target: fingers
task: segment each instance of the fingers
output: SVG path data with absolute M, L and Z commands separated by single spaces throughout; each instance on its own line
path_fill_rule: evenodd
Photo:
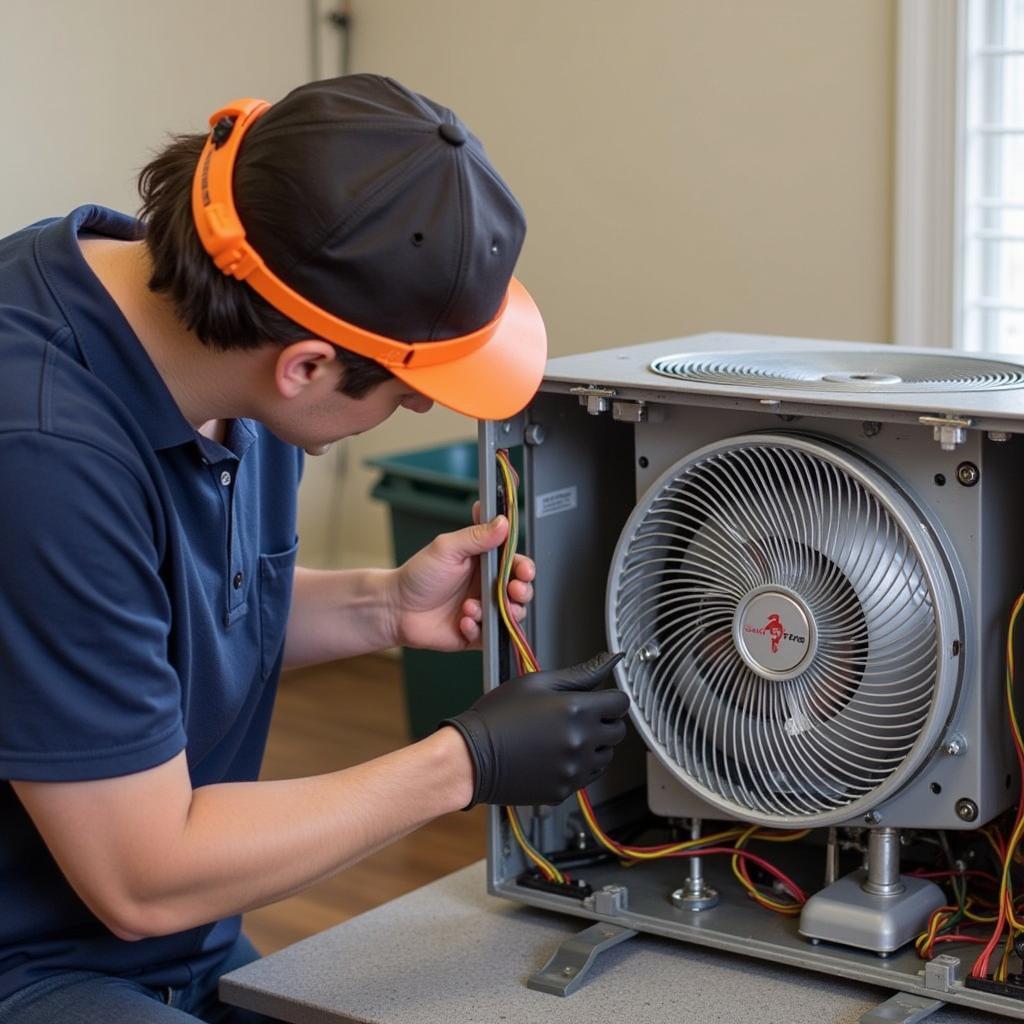
M 533 560 L 524 555 L 518 554 L 514 558 L 512 568 L 512 575 L 515 579 L 523 581 L 527 583 L 531 582 L 536 576 L 536 568 Z
M 534 593 L 533 587 L 530 583 L 514 580 L 509 583 L 507 590 L 508 596 L 513 602 L 521 604 L 527 604 L 533 599 Z
M 601 722 L 610 725 L 619 724 L 629 711 L 629 697 L 621 691 L 616 689 L 609 689 L 595 694 L 589 699 L 590 707 L 595 715 L 600 718 Z
M 482 621 L 482 607 L 480 603 L 477 599 L 467 599 L 462 606 L 462 614 L 478 623 Z M 511 603 L 509 607 L 515 620 L 521 622 L 526 619 L 527 609 L 521 604 L 515 603 Z
M 472 510 L 472 522 L 475 524 L 479 524 L 480 520 L 480 516 L 481 504 L 479 500 L 474 502 Z
M 609 750 L 622 742 L 626 734 L 626 722 L 621 718 L 613 722 L 604 724 L 600 736 L 601 742 L 601 748 L 607 747 Z
M 446 560 L 461 561 L 467 558 L 479 556 L 498 547 L 507 537 L 509 524 L 506 516 L 500 515 L 487 523 L 474 525 L 449 533 L 439 535 L 435 542 L 438 551 Z
M 613 668 L 624 655 L 604 652 L 586 662 L 561 671 L 555 684 L 555 689 L 579 691 L 595 689 L 609 677 Z M 610 691 L 610 696 L 618 691 Z M 624 697 L 623 693 L 618 695 Z
M 481 638 L 481 629 L 478 620 L 465 615 L 459 622 L 459 630 L 462 636 L 469 646 L 478 646 Z

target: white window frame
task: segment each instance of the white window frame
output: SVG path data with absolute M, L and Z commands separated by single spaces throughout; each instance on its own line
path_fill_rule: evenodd
M 897 85 L 896 108 L 892 340 L 899 344 L 932 347 L 949 347 L 959 344 L 962 319 L 962 243 L 959 211 L 962 206 L 966 5 L 964 0 L 899 0 L 897 35 Z

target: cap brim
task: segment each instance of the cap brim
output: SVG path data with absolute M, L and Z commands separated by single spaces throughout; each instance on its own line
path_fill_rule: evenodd
M 520 412 L 536 393 L 543 376 L 547 355 L 546 330 L 539 310 L 524 286 L 513 277 L 509 285 L 507 306 L 494 334 L 482 347 L 452 362 L 418 368 L 389 367 L 395 376 L 438 403 L 457 412 L 479 419 L 490 420 L 506 419 Z

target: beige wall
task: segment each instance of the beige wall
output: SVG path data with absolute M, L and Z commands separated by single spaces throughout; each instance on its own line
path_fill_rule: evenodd
M 895 0 L 639 0 L 632 4 L 599 0 L 354 0 L 353 69 L 385 72 L 456 109 L 479 136 L 526 209 L 530 231 L 519 271 L 544 311 L 554 355 L 715 329 L 887 341 L 890 315 L 892 134 Z M 473 435 L 474 425 L 444 411 L 422 417 L 403 415 L 309 467 L 303 493 L 303 557 L 314 562 L 387 564 L 385 511 L 364 498 L 373 477 L 360 467 L 365 456 Z
M 170 132 L 204 131 L 206 118 L 218 105 L 241 95 L 277 97 L 309 78 L 311 64 L 308 7 L 304 0 L 176 0 L 172 3 L 127 0 L 1 0 L 0 11 L 0 131 L 4 140 L 0 165 L 0 235 L 38 219 L 65 213 L 76 205 L 93 202 L 132 212 L 138 207 L 134 176 Z

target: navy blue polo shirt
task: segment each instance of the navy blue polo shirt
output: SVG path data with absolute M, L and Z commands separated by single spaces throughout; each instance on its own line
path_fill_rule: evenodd
M 81 207 L 65 218 L 32 226 L 0 241 L 0 998 L 51 973 L 72 969 L 108 972 L 160 987 L 183 985 L 222 956 L 239 932 L 238 917 L 135 943 L 116 939 L 68 886 L 7 780 L 69 781 L 114 777 L 152 768 L 185 750 L 193 787 L 257 778 L 280 666 L 295 558 L 295 503 L 302 455 L 253 420 L 230 421 L 223 446 L 201 435 L 186 421 L 135 334 L 80 254 L 78 237 L 138 238 L 138 222 L 100 207 Z

